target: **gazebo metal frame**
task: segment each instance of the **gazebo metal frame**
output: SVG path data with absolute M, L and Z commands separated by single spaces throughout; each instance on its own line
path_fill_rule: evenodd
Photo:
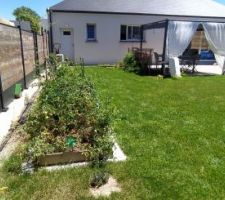
M 192 22 L 199 22 L 200 24 L 204 22 L 221 23 L 225 24 L 225 22 L 215 21 L 209 20 L 211 21 L 201 20 L 188 20 L 172 19 L 174 20 L 169 19 L 165 19 L 165 20 L 158 21 L 141 25 L 140 29 L 141 33 L 140 44 L 140 49 L 142 53 L 143 45 L 143 37 L 144 31 L 158 29 L 165 29 L 164 32 L 163 50 L 162 57 L 162 61 L 165 62 L 166 60 L 166 54 L 167 40 L 168 30 L 169 22 L 172 21 Z M 162 70 L 164 73 L 165 65 L 166 64 L 163 64 L 162 66 Z

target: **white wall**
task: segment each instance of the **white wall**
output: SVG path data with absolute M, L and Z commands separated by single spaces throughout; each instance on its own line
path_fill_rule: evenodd
M 53 43 L 60 43 L 60 28 L 72 28 L 74 31 L 74 46 L 75 58 L 81 57 L 85 59 L 85 64 L 115 63 L 121 60 L 127 52 L 129 48 L 136 47 L 140 46 L 139 42 L 120 42 L 120 28 L 121 24 L 132 25 L 141 25 L 147 23 L 154 22 L 166 19 L 165 16 L 158 16 L 130 15 L 108 14 L 98 14 L 76 13 L 52 13 Z M 143 48 L 153 48 L 157 53 L 162 53 L 164 36 L 164 29 L 159 29 L 157 30 L 148 30 L 145 34 L 145 38 L 146 42 L 143 44 Z M 97 42 L 86 42 L 86 23 L 92 23 L 96 24 Z M 173 19 L 183 19 L 202 20 L 199 18 L 194 18 L 168 17 L 166 18 Z M 213 21 L 225 21 L 225 19 L 213 19 Z M 210 19 L 208 19 L 201 19 L 206 21 Z

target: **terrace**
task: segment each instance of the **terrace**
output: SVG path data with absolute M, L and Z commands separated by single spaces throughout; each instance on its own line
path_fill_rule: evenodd
M 223 44 L 225 43 L 225 23 L 221 22 L 214 22 L 210 21 L 206 22 L 201 21 L 169 20 L 165 20 L 156 22 L 142 25 L 141 28 L 141 36 L 139 54 L 142 56 L 139 56 L 140 62 L 149 65 L 149 67 L 154 69 L 158 63 L 162 68 L 161 72 L 165 75 L 169 71 L 165 68 L 169 68 L 170 73 L 172 76 L 181 77 L 181 68 L 184 70 L 189 69 L 193 73 L 196 71 L 200 73 L 215 74 L 223 74 L 224 70 L 224 64 L 225 48 Z M 154 30 L 157 29 L 164 29 L 163 50 L 162 54 L 157 56 L 156 52 L 153 59 L 152 56 L 148 56 L 149 62 L 146 62 L 145 52 L 143 49 L 143 38 L 144 32 Z M 198 32 L 201 32 L 201 40 L 198 48 L 193 40 L 194 40 Z M 154 52 L 154 49 L 148 49 L 152 52 Z M 160 56 L 161 60 L 158 59 L 158 56 Z M 202 40 L 203 37 L 205 41 Z M 206 44 L 201 44 L 204 42 Z

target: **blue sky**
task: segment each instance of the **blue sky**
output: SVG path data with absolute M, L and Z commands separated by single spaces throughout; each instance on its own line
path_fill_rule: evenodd
M 225 0 L 215 0 L 220 3 L 225 4 Z
M 0 13 L 0 17 L 2 17 L 8 19 L 14 19 L 12 13 L 15 8 L 22 6 L 26 6 L 31 8 L 37 12 L 41 17 L 47 17 L 46 12 L 46 8 L 47 8 L 61 1 L 62 0 L 1 0 Z M 225 4 L 225 0 L 216 0 L 219 2 Z M 202 0 L 198 0 L 200 1 Z
M 0 17 L 2 17 L 8 19 L 14 19 L 14 17 L 12 14 L 15 8 L 22 6 L 26 6 L 31 8 L 37 12 L 41 17 L 47 17 L 46 13 L 46 9 L 55 4 L 61 1 L 62 0 L 0 0 L 1 5 L 0 8 Z

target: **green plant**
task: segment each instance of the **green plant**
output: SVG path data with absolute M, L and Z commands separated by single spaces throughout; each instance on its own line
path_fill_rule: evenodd
M 24 6 L 23 6 L 21 7 L 20 7 L 14 10 L 13 14 L 16 18 L 16 20 L 21 21 L 29 21 L 31 24 L 31 29 L 35 32 L 40 32 L 41 25 L 40 24 L 41 19 L 39 15 L 34 11 L 31 9 Z
M 46 61 L 46 68 L 47 66 L 46 72 L 48 77 L 51 78 L 53 77 L 56 71 L 61 64 L 62 64 L 59 59 L 56 55 L 57 54 L 51 53 Z
M 65 57 L 65 63 L 69 66 L 76 66 L 76 62 L 75 62 L 71 59 L 69 57 Z M 80 59 L 78 62 L 79 64 Z
M 99 101 L 98 95 L 90 78 L 86 76 L 84 67 L 79 68 L 72 68 L 64 65 L 55 72 L 54 76 L 43 84 L 42 90 L 37 101 L 28 117 L 27 122 L 25 126 L 25 130 L 30 137 L 30 144 L 27 151 L 31 156 L 34 161 L 40 156 L 50 153 L 70 150 L 67 144 L 67 140 L 68 136 L 73 137 L 76 142 L 76 147 L 83 151 L 85 155 L 98 163 L 102 162 L 108 158 L 112 150 L 111 136 L 112 132 L 110 125 L 111 121 L 111 111 Z
M 140 75 L 145 75 L 149 74 L 149 68 L 148 70 L 149 62 L 148 58 L 145 58 L 145 56 L 141 57 L 140 55 L 136 55 L 132 52 L 128 52 L 125 57 L 124 56 L 123 62 L 118 64 L 118 67 L 122 67 L 125 71 L 132 72 L 136 73 Z M 140 54 L 139 52 L 138 54 Z
M 125 71 L 134 72 L 139 72 L 140 66 L 140 65 L 135 58 L 135 56 L 132 52 L 128 52 L 125 57 L 124 56 L 123 62 L 122 64 Z
M 89 182 L 90 186 L 94 188 L 98 188 L 107 183 L 109 179 L 109 173 L 104 171 L 98 171 L 94 173 L 90 178 Z

